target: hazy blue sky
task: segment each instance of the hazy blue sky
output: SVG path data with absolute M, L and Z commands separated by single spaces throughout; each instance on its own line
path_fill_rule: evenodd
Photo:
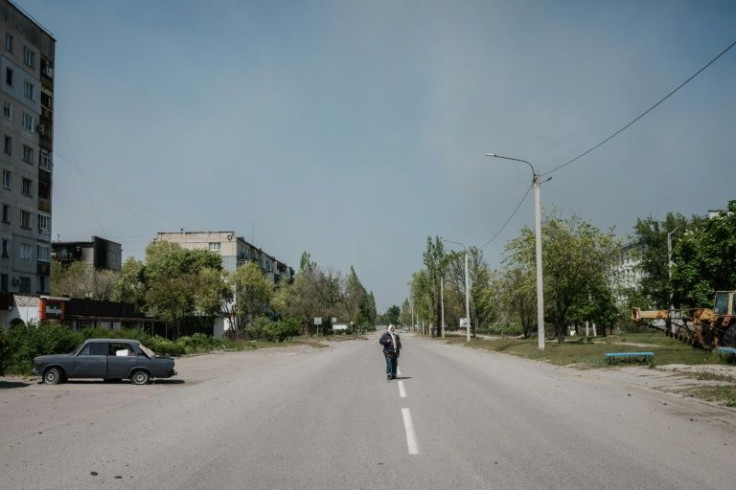
M 652 1 L 380 1 L 193 1 L 15 0 L 57 38 L 53 236 L 66 240 L 88 240 L 93 234 L 123 243 L 125 257 L 143 258 L 145 246 L 160 231 L 232 230 L 294 267 L 305 249 L 320 266 L 344 272 L 353 264 L 364 286 L 375 293 L 379 311 L 404 300 L 411 274 L 420 268 L 427 236 L 438 235 L 479 247 L 498 232 L 530 185 L 531 171 L 523 164 L 484 157 L 489 152 L 530 160 L 543 174 L 607 138 L 693 74 L 736 39 L 736 1 Z M 577 214 L 604 229 L 614 226 L 621 236 L 629 235 L 638 216 L 662 218 L 668 211 L 701 215 L 736 198 L 736 47 L 649 115 L 595 152 L 557 172 L 541 189 L 544 213 Z M 533 226 L 533 201 L 531 192 L 507 228 L 483 249 L 487 260 L 497 268 L 505 244 L 524 226 Z

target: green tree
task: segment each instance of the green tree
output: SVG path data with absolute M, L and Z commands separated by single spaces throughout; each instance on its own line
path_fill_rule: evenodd
M 396 325 L 400 323 L 401 308 L 396 305 L 391 305 L 381 317 L 381 323 L 388 325 L 388 324 L 392 324 Z
M 433 241 L 431 237 L 427 237 L 427 243 L 423 258 L 424 263 L 429 279 L 429 293 L 431 297 L 432 312 L 431 319 L 434 333 L 438 336 L 441 334 L 439 326 L 441 322 L 441 312 L 442 308 L 441 301 L 441 280 L 445 272 L 445 255 L 444 246 L 441 238 L 437 235 Z
M 235 302 L 237 315 L 235 328 L 236 332 L 242 332 L 245 327 L 258 317 L 264 316 L 270 312 L 270 303 L 274 291 L 274 287 L 257 264 L 250 262 L 238 267 L 233 275 L 233 280 L 235 295 Z
M 674 291 L 674 302 L 678 305 L 696 307 L 711 306 L 715 291 L 736 290 L 736 216 L 736 201 L 731 201 L 727 210 L 712 218 L 694 219 L 687 231 L 675 245 L 673 253 L 674 266 L 672 271 Z
M 145 287 L 145 301 L 150 312 L 167 322 L 167 334 L 171 326 L 175 326 L 179 337 L 182 320 L 194 312 L 201 294 L 198 287 L 200 280 L 200 272 L 205 269 L 221 270 L 221 260 L 220 256 L 206 250 L 187 250 L 176 244 L 164 241 L 150 243 L 146 249 L 146 264 L 143 276 Z
M 570 308 L 587 300 L 598 285 L 606 283 L 606 278 L 618 249 L 613 232 L 603 233 L 595 226 L 575 216 L 565 219 L 553 216 L 545 221 L 542 228 L 545 308 L 545 317 L 551 319 L 558 342 L 563 342 L 566 334 Z M 525 228 L 519 237 L 511 241 L 507 247 L 507 251 L 510 255 L 512 264 L 530 270 L 534 269 L 535 259 L 535 238 L 532 230 Z
M 669 308 L 672 291 L 669 277 L 668 234 L 671 234 L 672 241 L 676 243 L 680 240 L 687 227 L 687 219 L 680 214 L 668 213 L 664 221 L 660 222 L 651 217 L 643 219 L 638 219 L 634 228 L 635 232 L 635 241 L 639 246 L 641 257 L 641 263 L 642 277 L 640 286 L 641 290 L 649 299 L 652 307 L 660 309 Z
M 501 281 L 501 301 L 505 308 L 509 314 L 518 318 L 524 338 L 529 338 L 533 330 L 536 326 L 536 292 L 535 273 L 534 269 L 529 267 L 529 264 L 521 264 L 514 267 L 507 268 L 504 272 Z
M 119 274 L 106 270 L 97 270 L 90 264 L 75 261 L 65 265 L 57 261 L 53 261 L 51 267 L 51 294 L 59 296 L 68 296 L 74 298 L 87 298 L 97 300 L 110 300 L 114 293 Z
M 344 302 L 346 314 L 346 320 L 353 323 L 356 326 L 363 326 L 370 321 L 368 293 L 358 278 L 357 274 L 353 266 L 351 266 L 345 282 L 345 293 Z
M 123 262 L 121 273 L 115 285 L 111 300 L 130 303 L 134 305 L 137 311 L 143 311 L 145 303 L 145 290 L 144 275 L 145 267 L 144 263 L 132 257 Z
M 427 269 L 421 269 L 413 274 L 410 284 L 410 303 L 413 308 L 416 323 L 422 323 L 431 319 L 433 314 L 433 304 L 432 281 Z

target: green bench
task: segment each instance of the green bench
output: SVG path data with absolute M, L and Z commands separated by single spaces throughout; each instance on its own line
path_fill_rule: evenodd
M 718 350 L 719 356 L 724 357 L 724 355 L 727 361 L 728 362 L 736 362 L 736 348 L 730 347 L 718 347 Z
M 604 354 L 604 358 L 609 362 L 607 363 L 612 364 L 614 360 L 631 359 L 640 360 L 646 362 L 651 362 L 655 356 L 654 352 L 609 352 Z

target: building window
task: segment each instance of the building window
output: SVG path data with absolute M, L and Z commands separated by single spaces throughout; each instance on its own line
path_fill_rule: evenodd
M 9 258 L 9 254 L 8 250 L 9 242 L 7 239 L 2 239 L 2 253 L 1 257 L 4 258 Z
M 10 206 L 6 204 L 3 204 L 2 211 L 2 219 L 3 223 L 10 223 Z
M 6 33 L 5 38 L 5 50 L 8 52 L 12 53 L 13 51 L 13 43 L 14 39 L 12 35 L 10 33 Z
M 41 102 L 42 106 L 50 110 L 51 110 L 52 106 L 52 97 L 48 94 L 44 92 L 41 92 Z
M 10 189 L 11 187 L 11 171 L 7 170 L 8 169 L 3 169 L 2 174 L 2 179 L 3 185 L 6 189 Z
M 33 181 L 30 179 L 23 177 L 22 180 L 22 193 L 23 195 L 28 197 L 32 197 L 32 191 Z
M 38 216 L 38 228 L 40 232 L 48 232 L 50 228 L 50 216 L 39 213 Z
M 39 166 L 43 168 L 51 169 L 53 165 L 52 166 L 52 161 L 51 154 L 46 150 L 40 148 L 39 155 Z
M 21 228 L 28 229 L 32 228 L 31 227 L 31 213 L 27 211 L 21 209 L 20 214 L 20 224 Z
M 40 178 L 38 188 L 38 197 L 42 199 L 51 200 L 51 183 Z
M 10 68 L 6 68 L 6 84 L 10 86 L 13 86 L 13 70 Z
M 20 282 L 19 291 L 21 293 L 25 293 L 29 294 L 31 291 L 31 279 L 27 277 L 20 277 L 19 280 L 20 278 L 19 284 Z
M 24 93 L 25 97 L 31 100 L 34 100 L 35 92 L 35 86 L 31 83 L 27 81 L 24 81 Z
M 0 274 L 0 290 L 4 292 L 8 292 L 9 290 L 9 276 L 6 274 Z
M 34 51 L 33 51 L 27 47 L 24 47 L 24 62 L 27 66 L 32 67 L 36 66 L 35 65 L 35 55 Z
M 22 119 L 23 128 L 27 130 L 28 131 L 33 131 L 33 119 L 32 115 L 29 114 L 24 112 L 23 115 L 23 121 Z
M 38 255 L 37 260 L 40 261 L 49 262 L 50 260 L 49 246 L 43 245 L 38 245 L 37 248 L 37 253 Z
M 27 244 L 21 244 L 19 249 L 20 253 L 20 259 L 25 260 L 31 260 L 32 252 L 31 246 Z
M 209 251 L 218 252 L 221 250 L 221 243 L 219 242 L 209 242 Z
M 4 138 L 4 153 L 8 155 L 12 155 L 12 139 L 11 137 L 6 135 Z
M 4 118 L 7 120 L 12 120 L 12 105 L 11 103 L 6 101 L 5 103 L 4 101 L 3 112 Z
M 32 164 L 34 163 L 33 154 L 33 148 L 27 145 L 23 145 L 23 158 L 22 156 L 23 161 L 27 163 Z

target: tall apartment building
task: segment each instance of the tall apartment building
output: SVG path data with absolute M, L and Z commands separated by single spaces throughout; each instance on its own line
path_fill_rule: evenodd
M 53 105 L 55 41 L 51 34 L 9 0 L 0 0 L 0 65 L 0 105 L 3 111 L 0 117 L 0 170 L 3 174 L 0 189 L 0 203 L 2 210 L 0 225 L 0 292 L 47 294 L 50 290 L 50 282 L 53 149 Z
M 175 243 L 186 249 L 194 249 L 207 250 L 217 253 L 221 256 L 223 268 L 233 272 L 238 266 L 248 262 L 253 262 L 259 265 L 266 276 L 276 284 L 283 282 L 288 284 L 294 281 L 294 269 L 246 241 L 241 237 L 237 237 L 233 231 L 181 232 L 158 232 L 157 240 Z

